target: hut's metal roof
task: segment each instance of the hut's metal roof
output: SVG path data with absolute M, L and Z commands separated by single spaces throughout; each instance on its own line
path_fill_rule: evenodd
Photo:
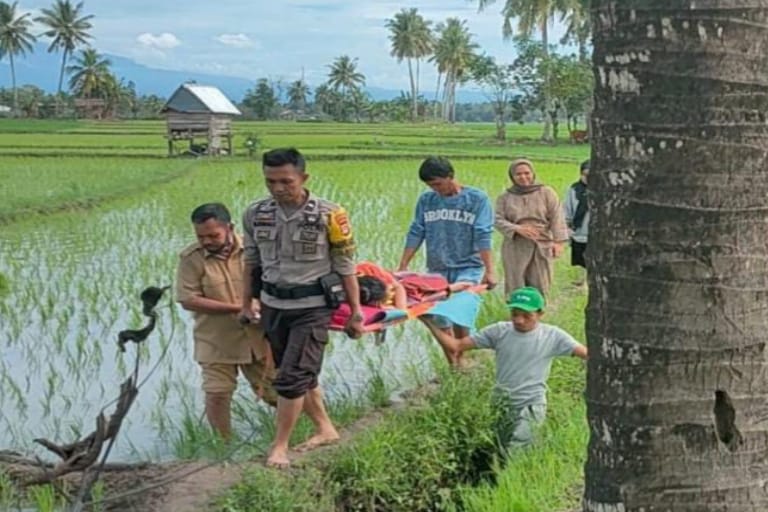
M 172 111 L 186 113 L 207 113 L 233 115 L 241 115 L 241 113 L 229 99 L 216 87 L 191 83 L 185 83 L 180 86 L 171 96 L 163 108 L 162 112 Z

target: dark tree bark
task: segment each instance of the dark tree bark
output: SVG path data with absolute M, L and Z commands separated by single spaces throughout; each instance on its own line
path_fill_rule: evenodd
M 588 512 L 768 512 L 768 374 L 765 369 L 768 328 L 768 0 L 594 0 L 592 13 L 594 22 L 595 109 L 592 120 L 591 226 L 588 254 L 590 285 L 587 325 L 589 348 L 587 407 L 590 432 L 583 511 Z

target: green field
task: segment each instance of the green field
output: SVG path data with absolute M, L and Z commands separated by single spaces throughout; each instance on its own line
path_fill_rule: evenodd
M 118 384 L 129 374 L 131 359 L 116 352 L 116 332 L 143 324 L 136 295 L 146 286 L 172 283 L 178 251 L 193 239 L 188 213 L 201 202 L 220 201 L 228 204 L 237 218 L 250 200 L 265 194 L 258 163 L 244 156 L 243 141 L 247 134 L 257 133 L 265 149 L 292 144 L 308 155 L 311 190 L 344 205 L 349 210 L 359 246 L 359 257 L 395 266 L 417 197 L 424 189 L 416 173 L 421 159 L 430 153 L 451 156 L 461 182 L 485 189 L 493 199 L 507 187 L 506 164 L 513 157 L 526 155 L 536 161 L 539 178 L 562 193 L 577 177 L 578 162 L 589 156 L 587 146 L 542 146 L 535 143 L 539 126 L 510 127 L 511 143 L 494 143 L 491 125 L 377 125 L 273 123 L 235 123 L 237 156 L 212 159 L 167 158 L 162 122 L 0 122 L 0 337 L 4 346 L 0 378 L 0 447 L 34 454 L 31 438 L 44 437 L 66 441 L 91 428 L 97 411 L 115 396 Z M 437 373 L 446 384 L 430 401 L 428 411 L 409 411 L 411 421 L 385 421 L 330 459 L 328 492 L 319 497 L 302 477 L 280 480 L 269 498 L 258 493 L 259 484 L 272 477 L 257 474 L 227 497 L 227 510 L 249 510 L 244 504 L 255 499 L 281 510 L 280 499 L 301 500 L 303 491 L 329 505 L 314 510 L 361 510 L 364 497 L 348 494 L 353 487 L 390 500 L 400 495 L 403 505 L 387 510 L 431 510 L 439 504 L 425 497 L 442 488 L 439 509 L 498 510 L 497 503 L 517 503 L 507 510 L 558 512 L 571 503 L 579 480 L 586 433 L 581 398 L 584 371 L 578 361 L 560 361 L 553 370 L 550 418 L 539 447 L 495 474 L 496 486 L 472 481 L 470 461 L 459 472 L 440 473 L 453 459 L 437 452 L 428 460 L 404 456 L 405 439 L 420 439 L 422 445 L 451 438 L 451 432 L 437 432 L 435 425 L 464 425 L 473 442 L 451 445 L 457 460 L 472 460 L 470 451 L 482 446 L 482 420 L 470 428 L 468 418 L 489 412 L 481 400 L 491 381 L 447 375 L 433 343 L 419 324 L 394 328 L 383 346 L 375 346 L 369 338 L 356 342 L 335 334 L 325 365 L 324 381 L 338 421 L 349 421 L 393 395 L 428 381 Z M 201 421 L 202 404 L 197 366 L 192 360 L 190 317 L 175 306 L 161 310 L 159 327 L 142 351 L 146 368 L 158 363 L 157 370 L 143 387 L 114 451 L 113 460 L 166 459 L 206 456 L 216 450 Z M 583 339 L 583 291 L 570 288 L 571 272 L 564 258 L 558 262 L 552 320 Z M 254 428 L 267 429 L 272 421 L 270 413 L 256 406 L 242 385 L 236 413 L 237 430 L 248 437 Z M 481 325 L 504 317 L 499 295 L 492 293 L 483 308 Z M 435 480 L 394 482 L 387 474 L 410 475 L 429 468 L 436 470 Z M 254 451 L 238 455 L 247 458 L 266 446 L 269 430 L 252 443 Z M 296 435 L 306 434 L 307 424 Z

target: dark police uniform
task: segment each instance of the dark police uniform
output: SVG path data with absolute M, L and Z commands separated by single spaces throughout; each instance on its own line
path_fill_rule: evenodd
M 289 399 L 298 398 L 317 386 L 332 310 L 328 307 L 319 279 L 333 272 L 343 276 L 355 275 L 354 244 L 351 227 L 346 212 L 338 205 L 309 193 L 306 202 L 288 216 L 273 198 L 259 200 L 249 206 L 243 215 L 245 261 L 253 267 L 261 269 L 261 322 L 271 345 L 278 373 L 272 385 L 279 395 Z

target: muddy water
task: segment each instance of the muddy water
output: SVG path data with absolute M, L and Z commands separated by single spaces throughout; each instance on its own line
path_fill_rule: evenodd
M 117 396 L 119 384 L 132 372 L 135 345 L 122 355 L 117 349 L 116 337 L 119 330 L 144 326 L 138 295 L 145 286 L 172 284 L 178 251 L 193 240 L 187 217 L 190 208 L 203 201 L 196 196 L 179 200 L 179 190 L 173 190 L 135 202 L 126 201 L 89 212 L 57 214 L 35 222 L 23 222 L 0 228 L 0 270 L 11 286 L 0 302 L 0 448 L 42 454 L 31 441 L 40 436 L 56 442 L 69 442 L 93 428 L 97 413 Z M 141 349 L 141 376 L 156 366 L 127 419 L 110 460 L 163 459 L 172 457 L 171 444 L 186 413 L 198 418 L 202 410 L 199 369 L 192 359 L 191 317 L 166 297 L 159 307 L 160 318 L 156 330 Z M 326 359 L 323 381 L 329 396 L 347 396 L 363 389 L 374 371 L 381 373 L 389 383 L 406 385 L 411 373 L 428 367 L 427 347 L 420 327 L 411 325 L 391 330 L 383 347 L 374 346 L 372 337 L 356 342 L 336 333 Z M 371 236 L 366 257 L 372 257 L 372 251 L 385 251 L 390 262 L 399 251 L 402 233 L 393 233 L 390 239 L 381 234 Z M 237 191 L 227 195 L 234 211 L 246 204 L 247 195 Z M 382 223 L 387 211 L 382 203 L 372 221 Z M 237 400 L 251 401 L 245 386 L 241 386 Z

